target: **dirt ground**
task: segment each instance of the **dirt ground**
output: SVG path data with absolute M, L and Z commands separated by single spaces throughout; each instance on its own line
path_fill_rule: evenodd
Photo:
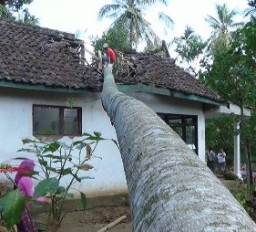
M 116 225 L 110 229 L 106 230 L 112 232 L 132 232 L 132 227 L 130 217 L 130 213 L 129 206 L 106 206 L 104 207 L 97 207 L 83 211 L 80 210 L 78 211 L 67 212 L 67 213 L 61 224 L 61 226 L 57 232 L 72 232 L 70 231 L 79 232 L 96 232 L 110 223 L 114 221 L 125 214 L 126 218 Z M 37 216 L 39 221 L 46 215 L 42 214 Z
M 66 215 L 63 220 L 60 228 L 57 232 L 98 232 L 102 228 L 124 215 L 127 217 L 115 226 L 106 231 L 115 232 L 132 232 L 132 225 L 130 215 L 130 211 L 129 204 L 126 197 L 120 196 L 122 197 L 113 197 L 114 201 L 109 201 L 113 204 L 110 203 L 104 206 L 95 204 L 95 202 L 102 202 L 102 199 L 97 198 L 94 203 L 90 204 L 89 205 L 88 209 L 84 211 L 80 210 L 74 210 L 70 211 L 66 210 Z M 221 180 L 228 189 L 236 189 L 238 184 L 236 181 Z M 38 222 L 43 221 L 46 214 L 42 213 L 41 214 L 37 214 L 36 218 Z M 67 209 L 71 209 L 73 205 L 68 205 Z

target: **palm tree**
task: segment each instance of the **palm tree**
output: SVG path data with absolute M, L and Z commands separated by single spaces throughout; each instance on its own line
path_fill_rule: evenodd
M 229 11 L 226 5 L 227 4 L 219 5 L 217 3 L 216 8 L 218 18 L 214 18 L 213 16 L 208 15 L 205 19 L 209 24 L 209 25 L 213 30 L 210 37 L 208 41 L 210 46 L 214 48 L 215 47 L 219 45 L 221 45 L 226 46 L 231 38 L 232 33 L 232 29 L 235 28 L 235 29 L 244 24 L 242 23 L 238 23 L 234 22 L 234 18 L 238 13 L 237 11 L 233 10 Z
M 111 67 L 104 67 L 104 82 L 102 96 L 102 103 L 110 118 L 116 130 L 117 135 L 128 187 L 132 215 L 133 229 L 134 232 L 148 231 L 173 231 L 175 232 L 184 231 L 255 231 L 255 224 L 246 212 L 242 206 L 206 166 L 202 161 L 167 124 L 160 119 L 155 112 L 141 102 L 118 91 L 114 78 L 111 72 Z
M 174 38 L 171 43 L 175 45 L 175 47 L 174 51 L 178 53 L 178 57 L 177 58 L 179 62 L 183 65 L 185 61 L 188 67 L 189 66 L 186 70 L 190 72 L 193 75 L 197 76 L 199 74 L 196 70 L 199 64 L 199 58 L 203 53 L 203 51 L 206 46 L 206 44 L 199 35 L 197 35 L 191 27 L 187 26 L 186 27 L 184 33 L 182 36 Z
M 251 20 L 254 21 L 256 21 L 256 0 L 248 0 L 248 5 L 250 7 L 245 10 L 245 17 L 249 16 L 249 15 L 251 16 Z
M 150 6 L 151 6 L 157 2 L 164 3 L 162 4 L 167 5 L 167 1 L 165 0 L 113 0 L 113 4 L 108 4 L 103 6 L 100 10 L 98 16 L 100 20 L 105 17 L 110 18 L 115 20 L 111 26 L 114 27 L 121 24 L 125 26 L 126 29 L 129 34 L 129 41 L 131 48 L 133 44 L 137 45 L 140 39 L 145 40 L 147 44 L 153 44 L 155 40 L 160 40 L 159 38 L 150 27 L 150 23 L 144 18 L 143 10 Z M 168 26 L 172 25 L 173 21 L 169 16 L 161 12 L 159 14 L 159 19 L 166 23 L 167 27 Z

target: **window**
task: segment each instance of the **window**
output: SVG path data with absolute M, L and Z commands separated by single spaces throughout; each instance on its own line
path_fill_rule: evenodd
M 178 134 L 187 144 L 187 145 L 197 153 L 198 151 L 197 131 L 197 116 L 189 115 L 166 114 L 165 114 L 159 113 L 158 115 Z
M 82 134 L 81 130 L 82 126 L 82 109 L 78 107 L 73 107 L 71 108 L 59 106 L 36 105 L 33 105 L 33 135 L 63 135 L 78 136 Z

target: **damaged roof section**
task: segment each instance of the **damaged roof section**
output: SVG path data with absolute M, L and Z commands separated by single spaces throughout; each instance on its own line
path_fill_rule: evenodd
M 95 70 L 85 65 L 85 60 L 83 54 L 83 41 L 76 39 L 73 34 L 58 31 L 40 27 L 27 25 L 15 22 L 4 21 L 0 20 L 0 80 L 5 80 L 17 83 L 21 83 L 42 85 L 55 87 L 76 88 L 99 88 L 102 83 L 95 78 L 98 74 Z
M 102 75 L 97 72 L 96 68 L 87 63 L 84 57 L 84 46 L 83 41 L 76 38 L 74 34 L 19 23 L 0 20 L 0 80 L 9 83 L 22 85 L 25 84 L 35 86 L 66 88 L 76 90 L 81 90 L 86 89 L 96 91 L 101 91 L 102 87 Z M 176 65 L 175 61 L 162 53 L 162 54 L 154 52 L 142 53 L 135 52 L 123 54 L 124 59 L 119 59 L 119 63 L 126 62 L 115 76 L 116 80 L 119 84 L 132 85 L 141 84 L 167 89 L 189 95 L 193 95 L 208 98 L 218 102 L 219 98 L 214 92 L 197 82 L 195 78 Z
M 219 96 L 211 90 L 198 82 L 195 77 L 191 75 L 183 69 L 175 64 L 175 60 L 166 56 L 155 54 L 154 52 L 150 52 L 142 53 L 133 52 L 125 55 L 128 65 L 123 69 L 123 73 L 119 73 L 117 81 L 127 84 L 133 84 L 140 83 L 157 87 L 165 88 L 169 89 L 173 91 L 181 92 L 185 94 L 191 94 L 217 100 L 219 100 Z

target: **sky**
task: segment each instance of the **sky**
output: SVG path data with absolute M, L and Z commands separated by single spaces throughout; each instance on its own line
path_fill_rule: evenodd
M 29 12 L 39 18 L 39 25 L 45 27 L 58 30 L 77 34 L 79 32 L 79 38 L 85 40 L 85 46 L 90 46 L 89 36 L 101 36 L 104 31 L 108 29 L 112 21 L 106 19 L 99 21 L 97 17 L 99 10 L 103 5 L 112 3 L 112 0 L 33 0 L 29 7 Z M 152 7 L 146 11 L 147 13 L 145 16 L 151 24 L 154 31 L 163 39 L 169 42 L 176 36 L 181 36 L 184 32 L 186 25 L 191 26 L 197 34 L 198 34 L 204 39 L 208 38 L 211 30 L 205 21 L 205 16 L 210 15 L 216 17 L 216 4 L 224 4 L 225 2 L 229 10 L 235 9 L 242 12 L 243 10 L 247 8 L 247 0 L 189 0 L 185 1 L 179 0 L 169 0 L 168 6 L 159 5 Z M 163 12 L 169 15 L 174 22 L 172 29 L 169 29 L 167 33 L 164 33 L 163 27 L 158 23 L 157 12 Z

